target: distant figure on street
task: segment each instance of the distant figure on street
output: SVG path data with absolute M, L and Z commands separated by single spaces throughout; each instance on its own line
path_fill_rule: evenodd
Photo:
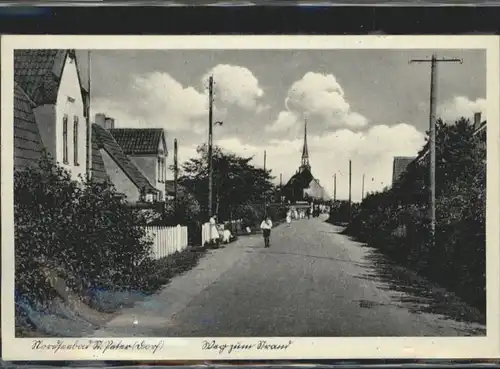
M 220 237 L 218 228 L 217 227 L 217 218 L 216 216 L 212 216 L 209 221 L 210 225 L 210 241 L 216 243 L 220 242 L 219 241 L 219 237 Z
M 292 213 L 290 209 L 287 212 L 286 217 L 286 221 L 289 227 L 291 226 L 292 217 Z
M 307 208 L 306 212 L 307 210 L 307 216 L 309 220 L 311 216 L 311 210 L 312 209 L 308 208 Z
M 262 223 L 261 222 L 260 228 L 262 229 L 263 233 L 264 240 L 265 244 L 265 248 L 268 248 L 270 244 L 270 235 L 272 227 L 272 222 L 269 216 L 266 216 Z

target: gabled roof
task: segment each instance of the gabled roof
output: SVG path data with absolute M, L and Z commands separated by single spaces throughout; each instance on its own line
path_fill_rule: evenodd
M 99 148 L 103 148 L 112 158 L 134 184 L 140 189 L 144 189 L 149 193 L 158 191 L 155 187 L 154 188 L 143 174 L 131 161 L 110 133 L 105 129 L 96 124 L 92 124 L 92 134 L 96 137 L 96 141 Z
M 163 143 L 166 151 L 165 133 L 163 129 L 155 128 L 125 128 L 121 129 L 111 129 L 109 130 L 118 144 L 122 147 L 123 151 L 128 155 L 154 154 L 158 154 L 158 148 L 161 140 Z
M 106 171 L 102 156 L 99 147 L 99 142 L 98 138 L 93 128 L 92 141 L 92 173 L 91 180 L 97 182 L 111 182 L 109 177 Z
M 33 105 L 29 98 L 19 86 L 17 83 L 14 83 L 14 169 L 22 169 L 26 167 L 37 163 L 41 156 L 43 150 L 43 146 L 34 114 L 32 109 Z
M 57 99 L 57 94 L 67 55 L 74 51 L 65 49 L 31 49 L 27 50 L 14 50 L 14 79 L 36 105 L 51 104 L 55 103 Z M 85 87 L 81 82 L 81 72 L 78 66 L 78 61 L 75 56 L 75 61 L 82 92 L 82 97 L 85 101 L 87 92 Z
M 417 158 L 415 157 L 394 157 L 393 166 L 393 183 L 399 180 L 402 175 L 410 163 L 411 163 Z
M 314 178 L 311 172 L 308 168 L 302 168 L 301 170 L 292 176 L 285 186 L 286 187 L 292 186 L 295 187 L 308 188 L 310 183 Z

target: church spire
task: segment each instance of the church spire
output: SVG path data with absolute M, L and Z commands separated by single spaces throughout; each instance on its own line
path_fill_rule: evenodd
M 302 156 L 301 165 L 302 168 L 306 168 L 310 169 L 309 158 L 307 142 L 307 119 L 305 119 L 304 134 L 304 139 Z

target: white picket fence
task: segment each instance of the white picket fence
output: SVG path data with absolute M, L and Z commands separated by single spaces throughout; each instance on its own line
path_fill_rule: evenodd
M 202 224 L 202 231 L 201 229 L 202 234 L 202 238 L 201 236 L 202 241 L 202 245 L 204 245 L 210 241 L 211 237 L 211 229 L 210 224 L 209 222 Z
M 186 226 L 177 225 L 173 227 L 163 226 L 146 226 L 145 228 L 147 237 L 151 237 L 153 241 L 152 254 L 153 258 L 158 259 L 174 254 L 175 252 L 179 252 L 185 249 L 188 245 L 188 231 Z

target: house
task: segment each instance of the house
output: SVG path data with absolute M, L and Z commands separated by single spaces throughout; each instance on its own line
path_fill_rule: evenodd
M 399 157 L 394 157 L 393 164 L 393 168 L 392 185 L 396 184 L 401 178 L 404 174 L 409 164 L 413 162 L 416 158 L 417 157 L 407 157 L 397 156 Z
M 141 171 L 149 181 L 159 192 L 160 196 L 159 201 L 164 201 L 165 186 L 167 173 L 166 159 L 168 154 L 164 129 L 152 128 L 114 128 L 114 121 L 107 121 L 104 118 L 104 123 L 113 137 L 124 152 L 130 159 Z M 103 118 L 101 115 L 98 119 L 102 122 Z
M 98 124 L 94 123 L 92 126 L 93 144 L 97 147 L 97 151 L 94 151 L 93 162 L 93 177 L 100 176 L 103 172 L 103 179 L 108 180 L 113 184 L 118 192 L 124 195 L 127 201 L 132 204 L 140 202 L 151 202 L 158 201 L 159 197 L 159 192 L 149 181 L 146 177 L 129 158 L 108 130 Z
M 89 98 L 88 87 L 83 83 L 80 69 L 78 65 L 79 61 L 74 50 L 60 50 L 45 49 L 41 50 L 15 50 L 14 55 L 14 142 L 14 159 L 15 169 L 20 169 L 39 159 L 41 150 L 45 149 L 61 166 L 70 172 L 73 179 L 78 179 L 80 175 L 84 175 L 90 173 L 91 164 L 90 131 L 88 123 L 88 116 Z

